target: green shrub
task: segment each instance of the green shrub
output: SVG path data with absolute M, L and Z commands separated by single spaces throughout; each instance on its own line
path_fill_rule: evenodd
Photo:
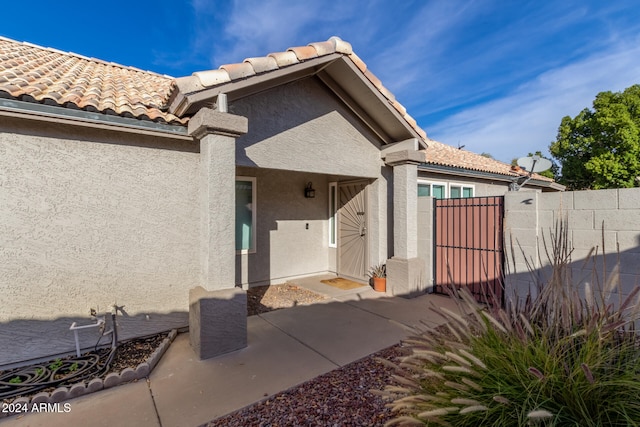
M 455 292 L 461 311 L 469 315 L 461 316 L 443 308 L 432 308 L 448 320 L 444 327 L 426 330 L 405 342 L 413 352 L 398 362 L 393 384 L 386 387 L 384 393 L 397 417 L 386 425 L 519 426 L 640 426 L 640 346 L 634 327 L 640 316 L 639 290 L 635 289 L 626 299 L 622 300 L 616 269 L 597 291 L 588 283 L 582 283 L 583 293 L 579 293 L 577 284 L 572 283 L 570 271 L 571 250 L 565 223 L 559 223 L 551 237 L 550 248 L 544 245 L 551 265 L 551 275 L 525 303 L 512 305 L 506 310 L 480 306 L 466 289 Z

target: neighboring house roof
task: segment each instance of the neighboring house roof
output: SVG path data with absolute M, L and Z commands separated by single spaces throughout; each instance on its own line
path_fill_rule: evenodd
M 424 150 L 426 165 L 433 165 L 456 168 L 460 168 L 468 170 L 508 176 L 513 177 L 525 176 L 529 173 L 518 167 L 514 167 L 506 163 L 468 151 L 450 146 L 434 140 L 428 140 L 429 149 Z M 534 173 L 531 177 L 538 181 L 554 182 L 550 178 Z
M 154 73 L 65 52 L 41 47 L 0 37 L 0 97 L 102 113 L 166 123 L 183 124 L 187 121 L 165 111 L 165 105 L 175 83 L 173 78 Z

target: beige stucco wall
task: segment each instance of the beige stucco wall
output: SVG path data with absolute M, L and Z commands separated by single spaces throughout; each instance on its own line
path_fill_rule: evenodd
M 14 119 L 3 118 L 0 131 L 0 322 L 0 365 L 12 360 L 49 354 L 62 343 L 73 348 L 72 333 L 67 330 L 72 320 L 88 323 L 90 307 L 107 312 L 113 303 L 124 306 L 120 329 L 123 337 L 187 324 L 188 289 L 198 284 L 199 269 L 197 252 L 199 243 L 197 185 L 198 158 L 197 147 L 192 143 Z M 96 335 L 87 333 L 83 342 L 94 344 Z
M 188 290 L 200 284 L 200 217 L 199 184 L 200 156 L 198 143 L 28 120 L 3 118 L 0 124 L 0 301 L 0 365 L 74 350 L 73 335 L 68 329 L 72 321 L 87 325 L 91 308 L 108 313 L 114 303 L 125 307 L 118 317 L 121 339 L 188 324 Z M 266 91 L 230 104 L 230 112 L 249 117 L 249 133 L 237 140 L 237 175 L 257 177 L 257 252 L 236 257 L 236 283 L 249 284 L 278 283 L 287 278 L 336 270 L 336 249 L 328 247 L 328 182 L 364 179 L 371 183 L 368 190 L 370 239 L 368 251 L 372 265 L 391 257 L 391 169 L 380 159 L 379 142 L 371 131 L 313 78 Z M 82 347 L 94 345 L 97 335 L 93 332 L 82 332 Z M 315 199 L 304 199 L 303 188 L 310 180 L 316 190 Z
M 256 177 L 257 195 L 256 252 L 236 256 L 236 284 L 256 286 L 272 283 L 282 283 L 288 278 L 304 275 L 324 273 L 335 270 L 335 250 L 330 251 L 328 241 L 328 184 L 331 177 L 325 175 L 256 168 L 238 167 L 238 175 Z M 312 182 L 316 198 L 304 198 L 304 188 L 308 182 Z
M 387 184 L 390 171 L 380 157 L 380 141 L 358 118 L 313 77 L 268 90 L 229 104 L 229 111 L 249 118 L 249 132 L 238 139 L 236 154 L 239 175 L 257 176 L 258 201 L 257 248 L 256 253 L 237 256 L 237 282 L 247 286 L 281 282 L 290 277 L 336 271 L 336 249 L 328 247 L 328 182 L 367 179 L 371 184 L 368 190 L 369 210 L 369 255 L 371 265 L 384 260 L 388 257 L 388 217 L 390 213 Z M 303 189 L 310 180 L 316 191 L 316 199 L 305 199 Z
M 313 77 L 282 86 L 233 102 L 229 107 L 229 111 L 249 118 L 249 132 L 238 139 L 236 157 L 238 165 L 266 168 L 357 177 L 378 178 L 384 165 L 380 157 L 378 138 L 337 99 Z
M 434 212 L 434 197 L 418 197 L 418 256 L 423 264 L 424 278 L 424 283 L 427 293 L 432 293 L 434 282 L 433 272 L 434 242 L 433 238 Z

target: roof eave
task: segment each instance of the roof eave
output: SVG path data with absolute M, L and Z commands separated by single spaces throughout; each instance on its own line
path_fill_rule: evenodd
M 513 182 L 513 180 L 522 177 L 519 175 L 506 175 L 493 172 L 489 172 L 470 169 L 424 163 L 418 166 L 420 171 L 446 174 L 456 176 L 460 176 L 472 178 L 481 178 L 494 180 L 508 183 Z M 558 191 L 564 191 L 566 187 L 554 181 L 547 181 L 532 179 L 526 185 L 541 188 L 549 188 Z
M 512 175 L 507 175 L 496 173 L 464 168 L 423 163 L 417 168 L 422 171 L 429 172 L 438 173 L 457 176 L 461 176 L 475 178 L 481 177 L 482 178 L 490 179 L 507 182 L 510 182 L 518 176 Z
M 328 75 L 332 79 L 356 102 L 359 107 L 364 109 L 375 123 L 380 123 L 385 120 L 384 117 L 389 117 L 393 122 L 388 122 L 385 126 L 394 127 L 395 131 L 389 132 L 392 139 L 384 143 L 393 143 L 412 138 L 416 138 L 419 142 L 419 149 L 427 149 L 426 134 L 422 136 L 392 104 L 395 100 L 392 94 L 388 93 L 389 98 L 382 93 L 360 70 L 352 60 L 348 59 L 343 56 L 341 62 L 337 62 L 330 67 L 326 67 L 322 72 L 322 75 Z M 347 66 L 351 75 L 356 76 L 363 86 L 359 88 L 348 76 L 344 76 L 339 70 L 335 70 L 338 66 L 343 64 Z M 359 89 L 361 94 L 371 95 L 375 98 L 376 102 L 374 103 L 367 100 L 358 101 L 361 96 L 356 96 Z M 338 91 L 328 85 L 335 92 L 339 97 Z M 375 110 L 377 104 L 379 110 Z
M 177 80 L 178 93 L 169 107 L 169 111 L 178 116 L 195 113 L 203 104 L 211 103 L 221 93 L 226 94 L 229 102 L 284 84 L 315 74 L 326 65 L 342 57 L 339 53 L 316 58 L 274 70 L 210 87 L 205 87 L 197 83 L 195 76 L 192 76 Z
M 187 134 L 187 128 L 183 125 L 173 125 L 113 115 L 109 115 L 99 112 L 91 112 L 61 107 L 9 99 L 0 99 L 0 116 L 13 117 L 24 119 L 45 121 L 60 124 L 65 124 L 139 134 L 143 134 L 158 137 L 187 140 L 192 141 L 192 137 Z
M 422 148 L 427 148 L 424 136 L 419 134 L 406 120 L 391 103 L 366 77 L 348 57 L 340 53 L 333 53 L 273 70 L 209 87 L 202 86 L 195 76 L 176 80 L 176 89 L 169 101 L 169 111 L 180 117 L 193 114 L 204 105 L 213 103 L 219 94 L 224 93 L 230 102 L 297 80 L 315 75 L 387 144 L 411 138 L 417 138 Z

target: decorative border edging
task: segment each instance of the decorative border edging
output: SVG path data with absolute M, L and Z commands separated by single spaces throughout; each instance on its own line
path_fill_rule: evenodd
M 69 387 L 60 387 L 51 392 L 40 392 L 30 397 L 21 397 L 14 400 L 11 405 L 24 408 L 31 408 L 42 403 L 49 404 L 54 404 L 85 395 L 93 393 L 100 390 L 114 387 L 126 383 L 148 377 L 164 354 L 177 335 L 177 330 L 173 329 L 148 358 L 145 362 L 140 363 L 135 369 L 129 367 L 124 369 L 118 373 L 114 372 L 107 374 L 105 378 L 94 378 L 87 384 L 83 382 L 75 384 Z M 21 414 L 24 412 L 0 412 L 0 419 L 10 416 Z

